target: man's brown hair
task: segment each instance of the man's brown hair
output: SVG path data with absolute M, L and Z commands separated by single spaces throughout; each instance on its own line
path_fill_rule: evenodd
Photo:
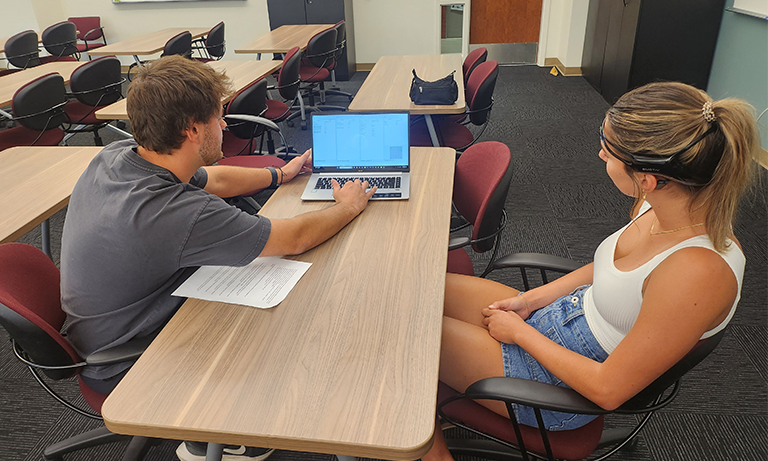
M 138 144 L 144 148 L 162 154 L 168 154 L 181 147 L 184 139 L 184 131 L 194 123 L 205 123 L 219 116 L 222 105 L 222 100 L 230 91 L 230 81 L 224 74 L 201 62 L 191 60 L 178 56 L 166 56 L 143 67 L 134 78 L 128 89 L 127 96 L 127 110 L 134 138 Z

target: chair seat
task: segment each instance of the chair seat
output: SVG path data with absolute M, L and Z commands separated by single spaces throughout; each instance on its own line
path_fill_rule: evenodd
M 284 102 L 276 100 L 267 99 L 266 102 L 267 106 L 267 110 L 264 117 L 275 122 L 281 122 L 288 118 L 291 113 L 288 107 Z
M 71 100 L 64 106 L 65 112 L 73 124 L 81 124 L 92 125 L 105 124 L 109 121 L 96 118 L 95 112 L 105 106 L 95 107 L 84 104 L 76 100 Z
M 86 45 L 84 43 L 76 45 L 79 52 L 84 52 L 105 46 L 105 44 L 103 43 L 98 42 L 96 43 L 90 43 Z
M 242 155 L 251 155 L 253 151 L 249 152 L 247 146 L 251 140 L 247 139 L 243 139 L 239 138 L 228 131 L 224 131 L 223 134 L 222 150 L 224 157 L 232 157 Z M 253 145 L 253 149 L 258 148 L 257 140 L 254 140 Z
M 59 128 L 49 129 L 40 136 L 40 131 L 31 130 L 21 126 L 17 126 L 6 130 L 0 131 L 0 151 L 13 147 L 20 146 L 30 146 L 34 143 L 37 146 L 56 146 L 63 140 L 65 135 L 64 131 Z M 39 135 L 41 139 L 37 139 Z
M 88 386 L 82 379 L 78 374 L 78 380 L 80 391 L 86 402 L 95 412 L 101 413 L 101 408 L 107 396 L 106 394 L 102 394 L 95 391 Z
M 445 406 L 443 410 L 448 417 L 493 436 L 511 443 L 516 444 L 517 440 L 512 423 L 509 419 L 503 417 L 472 400 L 462 399 Z M 574 430 L 564 431 L 551 431 L 547 433 L 555 458 L 566 460 L 581 460 L 592 454 L 599 442 L 602 434 L 604 419 L 602 415 L 586 425 Z M 546 452 L 538 428 L 520 425 L 521 433 L 527 449 L 546 456 Z M 454 390 L 440 381 L 438 389 L 438 403 L 457 393 Z
M 468 254 L 462 247 L 448 252 L 447 272 L 451 273 L 460 274 L 471 276 L 474 276 L 474 267 Z
M 300 78 L 302 82 L 312 82 L 310 83 L 320 82 L 324 81 L 330 77 L 330 73 L 328 69 L 323 68 L 319 68 L 308 66 L 302 66 L 300 69 Z
M 3 76 L 8 75 L 19 71 L 22 69 L 3 69 L 1 70 L 0 71 L 0 77 Z
M 445 147 L 450 147 L 456 149 L 460 149 L 472 143 L 474 139 L 472 132 L 466 127 L 445 117 L 433 117 L 436 132 L 440 146 Z M 433 145 L 429 134 L 425 119 L 420 119 L 411 125 L 410 142 L 410 146 L 424 146 L 429 147 Z
M 39 58 L 42 65 L 48 63 L 52 62 L 71 61 L 78 61 L 75 57 L 71 56 L 60 56 L 62 57 L 54 56 L 47 56 Z

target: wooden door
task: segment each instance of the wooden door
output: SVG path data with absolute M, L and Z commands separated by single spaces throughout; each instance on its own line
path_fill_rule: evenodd
M 542 10 L 542 0 L 473 0 L 471 6 L 470 31 L 470 44 L 537 43 L 539 38 L 539 33 Z

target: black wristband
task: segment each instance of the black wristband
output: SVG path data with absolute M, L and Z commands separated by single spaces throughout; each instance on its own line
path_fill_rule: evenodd
M 277 173 L 275 168 L 270 166 L 268 166 L 264 168 L 267 170 L 271 173 L 271 183 L 268 188 L 274 188 L 277 184 Z

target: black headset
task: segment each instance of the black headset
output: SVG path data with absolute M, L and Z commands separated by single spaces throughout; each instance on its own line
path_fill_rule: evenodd
M 611 155 L 632 169 L 641 173 L 656 174 L 670 178 L 684 185 L 693 186 L 703 186 L 708 184 L 711 180 L 723 154 L 723 150 L 718 148 L 718 153 L 709 156 L 703 160 L 697 168 L 682 164 L 679 159 L 680 155 L 688 150 L 712 133 L 718 131 L 717 123 L 712 123 L 709 129 L 685 147 L 679 151 L 667 156 L 655 156 L 631 153 L 621 149 L 606 138 L 602 124 L 600 128 L 600 139 L 602 144 Z M 611 148 L 615 149 L 628 158 L 617 155 Z

